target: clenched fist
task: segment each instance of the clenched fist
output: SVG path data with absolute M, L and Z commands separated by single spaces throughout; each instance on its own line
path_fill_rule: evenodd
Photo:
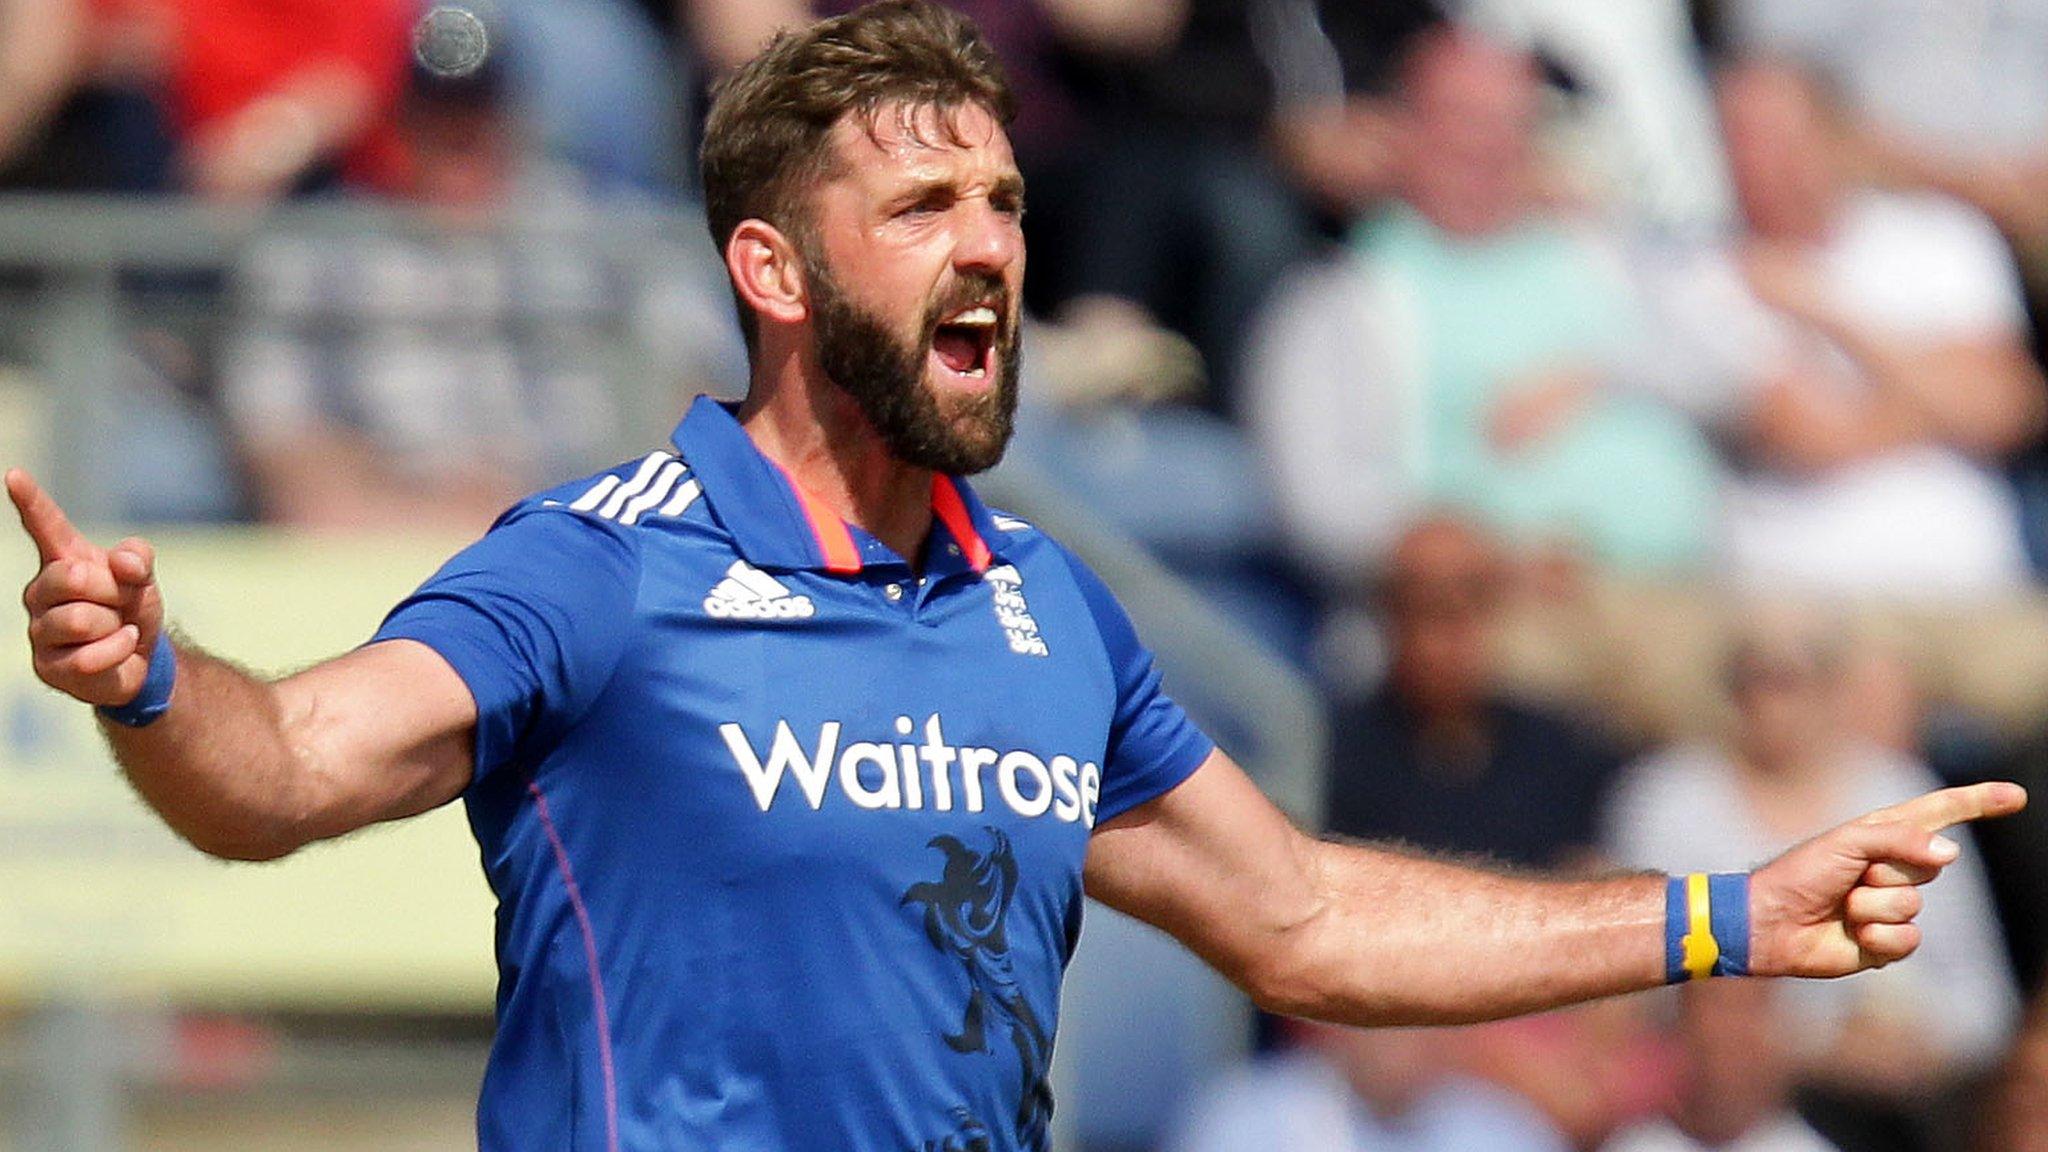
M 73 526 L 57 503 L 22 469 L 7 471 L 4 482 L 25 530 L 37 547 L 41 566 L 22 597 L 29 614 L 28 633 L 36 675 L 50 686 L 89 704 L 118 707 L 132 701 L 143 687 L 151 655 L 163 626 L 163 601 L 154 576 L 154 549 L 141 538 L 129 538 L 106 550 L 92 543 Z

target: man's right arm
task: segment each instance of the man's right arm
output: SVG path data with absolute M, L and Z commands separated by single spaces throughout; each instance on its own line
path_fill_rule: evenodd
M 169 710 L 147 727 L 133 728 L 102 720 L 117 757 L 141 795 L 179 834 L 209 854 L 241 859 L 272 859 L 315 840 L 427 810 L 457 796 L 470 780 L 477 707 L 465 682 L 439 653 L 417 641 L 395 640 L 366 647 L 277 682 L 265 681 L 191 646 L 175 645 L 176 672 Z M 155 580 L 153 550 L 136 538 L 102 551 L 74 529 L 54 501 L 21 471 L 6 475 L 7 490 L 38 550 L 42 566 L 24 594 L 35 670 L 42 681 L 88 704 L 119 707 L 141 694 L 164 623 L 162 596 Z

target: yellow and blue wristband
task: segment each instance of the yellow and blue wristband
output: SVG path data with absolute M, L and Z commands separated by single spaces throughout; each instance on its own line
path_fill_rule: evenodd
M 1747 976 L 1750 942 L 1749 873 L 1693 874 L 1668 877 L 1665 937 L 1667 984 L 1716 976 Z

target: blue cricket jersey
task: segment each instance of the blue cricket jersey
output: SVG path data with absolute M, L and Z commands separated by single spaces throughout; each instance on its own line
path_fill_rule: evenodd
M 498 1028 L 479 1102 L 479 1143 L 485 1151 L 966 1152 L 1046 1149 L 1051 1106 L 1047 1080 L 1061 978 L 1081 925 L 1083 860 L 1092 827 L 1184 781 L 1213 747 L 1171 700 L 1113 596 L 1072 554 L 1024 523 L 990 513 L 963 482 L 937 477 L 923 577 L 881 543 L 823 509 L 758 450 L 724 405 L 698 400 L 665 451 L 521 503 L 392 612 L 376 638 L 420 640 L 445 656 L 478 702 L 475 775 L 464 800 L 497 899 Z

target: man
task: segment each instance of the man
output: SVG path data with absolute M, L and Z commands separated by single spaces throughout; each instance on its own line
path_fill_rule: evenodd
M 1391 139 L 1394 199 L 1352 228 L 1340 257 L 1297 273 L 1256 315 L 1246 376 L 1246 420 L 1269 458 L 1282 517 L 1299 554 L 1323 578 L 1342 588 L 1383 563 L 1401 526 L 1431 507 L 1465 512 L 1529 553 L 1586 555 L 1623 571 L 1668 572 L 1692 567 L 1707 553 L 1718 473 L 1707 441 L 1682 417 L 1649 394 L 1631 351 L 1642 337 L 1612 240 L 1545 201 L 1538 157 L 1545 97 L 1535 58 L 1454 24 L 1421 34 L 1402 59 Z
M 2048 414 L 2042 376 L 2027 356 L 2020 282 L 1996 231 L 1975 211 L 1944 197 L 1879 190 L 1855 178 L 1840 119 L 1808 77 L 1782 64 L 1755 62 L 1729 68 L 1718 77 L 1717 101 L 1743 228 L 1733 243 L 1666 264 L 1652 299 L 1668 318 L 1667 355 L 1694 379 L 1680 389 L 1687 403 L 1731 445 L 1738 468 L 1726 500 L 1722 562 L 1738 581 L 1755 587 L 1932 600 L 2009 596 L 2027 586 L 2028 571 L 2014 495 L 1991 465 L 2038 435 Z
M 1400 840 L 1430 851 L 1473 853 L 1524 867 L 1566 867 L 1593 855 L 1600 798 L 1621 762 L 1602 734 L 1558 710 L 1503 691 L 1499 657 L 1504 621 L 1517 577 L 1499 543 L 1467 520 L 1439 513 L 1416 521 L 1395 542 L 1377 597 L 1388 654 L 1387 676 L 1369 693 L 1344 697 L 1335 704 L 1324 814 L 1328 830 L 1353 837 Z
M 478 1109 L 483 1148 L 1041 1149 L 1047 1146 L 1046 1060 L 1084 891 L 1173 932 L 1272 1010 L 1358 1023 L 1473 1020 L 1649 986 L 1713 968 L 1831 976 L 1893 961 L 1917 945 L 1918 890 L 1954 853 L 1936 829 L 2024 803 L 2012 784 L 1942 792 L 1833 832 L 1732 883 L 1642 875 L 1573 883 L 1512 878 L 1302 836 L 1169 700 L 1121 610 L 1093 576 L 1028 524 L 992 515 L 954 475 L 989 467 L 1003 450 L 1016 380 L 1021 188 L 1000 123 L 1009 103 L 992 59 L 963 21 L 919 0 L 894 0 L 777 40 L 722 88 L 703 149 L 707 212 L 723 250 L 753 357 L 750 398 L 735 411 L 704 401 L 682 421 L 676 447 L 522 503 L 393 613 L 372 644 L 296 675 L 266 683 L 165 634 L 164 603 L 146 541 L 94 547 L 23 472 L 6 481 L 45 565 L 27 590 L 35 668 L 49 684 L 105 708 L 114 750 L 144 798 L 201 849 L 258 859 L 464 796 L 499 903 L 499 1030 Z

